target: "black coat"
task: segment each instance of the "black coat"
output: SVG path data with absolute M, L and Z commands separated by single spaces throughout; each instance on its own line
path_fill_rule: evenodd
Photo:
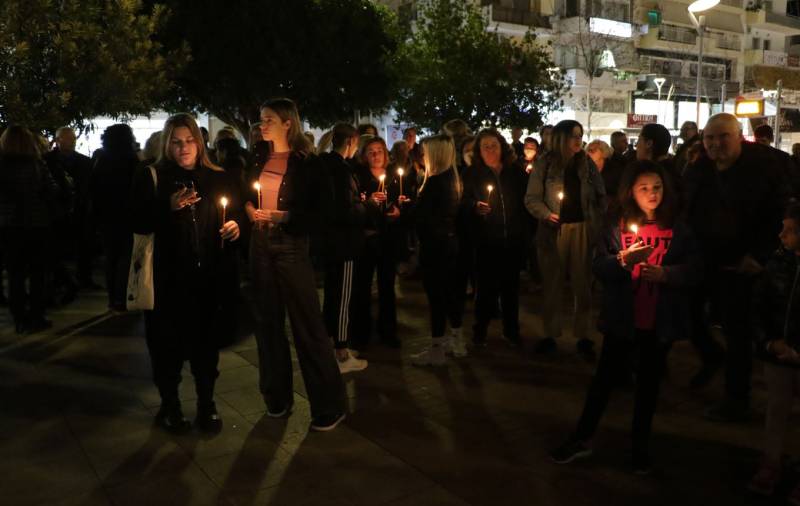
M 465 208 L 471 210 L 471 223 L 477 248 L 498 246 L 522 250 L 526 247 L 529 228 L 528 214 L 524 204 L 524 200 L 528 183 L 528 175 L 523 168 L 516 164 L 503 168 L 498 176 L 493 170 L 479 164 L 475 164 L 465 171 L 463 202 Z M 492 211 L 488 214 L 482 217 L 475 212 L 477 201 L 488 202 Z M 487 188 L 492 184 L 493 190 L 490 197 Z
M 702 279 L 702 257 L 693 234 L 687 226 L 679 223 L 673 227 L 673 236 L 668 251 L 664 256 L 661 264 L 667 272 L 667 282 L 660 285 L 656 311 L 655 331 L 659 340 L 666 343 L 690 337 L 691 329 L 689 298 L 689 290 Z M 634 294 L 631 272 L 620 265 L 617 256 L 621 248 L 620 226 L 616 225 L 607 228 L 601 236 L 593 261 L 593 273 L 603 285 L 603 290 L 599 329 L 607 336 L 632 339 L 635 333 L 634 316 Z
M 789 196 L 789 189 L 779 162 L 767 147 L 743 141 L 741 155 L 733 166 L 724 171 L 718 171 L 712 161 L 705 156 L 687 168 L 684 180 L 684 190 L 687 222 L 696 233 L 709 268 L 716 268 L 720 266 L 736 266 L 746 254 L 763 264 L 777 247 L 783 212 Z
M 54 218 L 61 213 L 58 198 L 58 187 L 44 163 L 32 157 L 4 155 L 0 157 L 0 228 L 42 228 L 50 226 Z
M 321 154 L 320 158 L 325 169 L 326 186 L 324 186 L 327 195 L 324 199 L 326 203 L 324 236 L 325 242 L 324 254 L 331 260 L 352 260 L 360 254 L 364 243 L 364 226 L 366 218 L 366 204 L 362 200 L 357 181 L 351 167 L 340 154 L 334 152 Z
M 408 174 L 403 175 L 403 195 L 407 197 L 412 201 L 398 207 L 400 211 L 400 217 L 393 219 L 387 218 L 386 214 L 393 204 L 396 205 L 400 192 L 399 176 L 387 169 L 384 185 L 387 195 L 387 202 L 383 205 L 376 205 L 369 197 L 379 189 L 379 180 L 373 176 L 368 167 L 361 165 L 356 167 L 356 179 L 358 180 L 359 192 L 364 194 L 366 198 L 366 209 L 365 234 L 368 239 L 377 236 L 383 245 L 385 251 L 391 252 L 396 259 L 402 260 L 408 256 L 408 232 L 410 228 L 410 211 L 414 204 L 416 189 L 415 180 Z
M 791 346 L 800 353 L 800 258 L 793 252 L 781 248 L 773 254 L 755 284 L 751 309 L 752 315 L 753 329 L 758 347 L 758 353 L 761 358 L 776 364 L 789 365 L 780 361 L 771 353 L 765 349 L 771 341 L 783 339 Z M 799 365 L 791 363 L 791 367 L 799 368 Z
M 120 222 L 120 199 L 131 194 L 132 183 L 134 175 L 141 164 L 133 151 L 123 154 L 117 154 L 104 150 L 95 158 L 95 164 L 91 177 L 90 188 L 93 205 L 93 211 L 98 222 L 105 227 L 116 227 Z
M 234 220 L 241 227 L 244 221 L 243 202 L 239 187 L 229 174 L 201 166 L 193 170 L 185 170 L 171 161 L 156 166 L 157 188 L 155 192 L 149 167 L 141 167 L 134 176 L 130 203 L 131 223 L 134 232 L 140 234 L 154 233 L 154 265 L 155 309 L 169 311 L 189 307 L 194 307 L 197 313 L 186 317 L 213 321 L 213 313 L 204 315 L 204 311 L 212 311 L 224 303 L 223 298 L 235 297 L 236 265 L 236 252 L 239 241 L 221 241 L 222 209 L 219 201 L 224 195 L 228 200 L 225 221 Z M 192 182 L 201 199 L 195 206 L 172 211 L 169 197 L 187 182 Z

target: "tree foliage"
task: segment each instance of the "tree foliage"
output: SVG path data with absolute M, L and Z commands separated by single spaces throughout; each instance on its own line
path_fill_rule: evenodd
M 139 0 L 3 0 L 3 15 L 0 19 L 0 124 L 19 123 L 41 131 L 49 131 L 67 124 L 81 128 L 85 128 L 87 119 L 103 115 L 146 114 L 153 110 L 169 84 L 169 69 L 175 68 L 166 62 L 169 57 L 152 38 L 165 14 L 162 7 L 147 15 L 141 13 Z
M 489 26 L 479 7 L 470 0 L 432 0 L 419 4 L 416 26 L 398 53 L 398 67 L 400 71 L 400 89 L 395 106 L 399 120 L 437 130 L 448 120 L 460 117 L 474 128 L 482 126 L 535 128 L 541 125 L 543 116 L 562 105 L 561 97 L 566 90 L 562 72 L 557 71 L 546 49 L 536 42 L 531 29 L 521 41 L 502 36 Z
M 384 110 L 392 99 L 395 79 L 391 64 L 397 43 L 394 14 L 370 0 L 233 0 L 226 2 L 187 2 L 179 0 L 165 0 L 174 13 L 163 38 L 168 47 L 176 47 L 184 41 L 189 42 L 191 60 L 176 81 L 175 103 L 178 107 L 204 109 L 244 132 L 259 118 L 259 105 L 269 97 L 284 96 L 294 99 L 301 108 L 301 115 L 313 125 L 326 126 L 338 120 L 351 120 L 355 109 Z

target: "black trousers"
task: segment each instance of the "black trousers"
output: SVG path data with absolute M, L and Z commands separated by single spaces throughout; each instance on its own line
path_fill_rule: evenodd
M 433 338 L 445 336 L 446 325 L 448 320 L 452 329 L 461 328 L 462 324 L 465 301 L 463 282 L 460 282 L 458 259 L 458 246 L 457 241 L 454 237 L 449 240 L 437 241 L 420 241 L 420 262 L 423 278 L 423 284 L 429 303 L 431 330 Z
M 195 382 L 198 408 L 208 407 L 213 401 L 214 384 L 219 374 L 218 370 L 219 354 L 218 347 L 213 331 L 214 325 L 209 321 L 214 313 L 214 307 L 198 307 L 184 301 L 175 301 L 145 312 L 146 339 L 152 365 L 154 382 L 158 389 L 164 406 L 170 406 L 179 403 L 178 386 L 181 381 L 181 372 L 184 361 L 188 360 Z
M 105 252 L 105 276 L 109 307 L 125 307 L 128 277 L 130 266 L 133 239 L 130 231 L 113 227 L 103 227 L 102 232 L 103 247 Z
M 731 271 L 718 271 L 714 285 L 718 290 L 713 302 L 716 306 L 716 313 L 720 318 L 726 342 L 725 387 L 726 395 L 729 400 L 749 404 L 754 347 L 753 334 L 749 317 L 752 297 L 753 279 L 744 275 Z
M 653 416 L 655 414 L 661 381 L 663 377 L 669 346 L 658 341 L 654 332 L 637 331 L 633 343 L 627 339 L 611 336 L 605 336 L 598 366 L 587 393 L 585 404 L 574 435 L 575 440 L 588 441 L 594 434 L 607 406 L 611 392 L 618 382 L 620 371 L 632 370 L 636 371 L 636 385 L 632 426 L 632 439 L 634 456 L 647 456 Z
M 353 289 L 354 269 L 354 261 L 329 259 L 326 263 L 324 282 L 324 293 L 323 312 L 328 335 L 333 339 L 336 350 L 348 348 L 350 332 L 350 309 Z
M 83 285 L 88 285 L 92 283 L 92 275 L 94 258 L 96 253 L 97 240 L 95 224 L 87 203 L 82 202 L 76 204 L 74 216 L 74 236 L 77 240 L 75 251 L 78 282 Z
M 724 350 L 712 337 L 706 312 L 706 308 L 708 299 L 706 289 L 702 288 L 697 288 L 691 296 L 690 305 L 692 324 L 692 329 L 691 342 L 698 354 L 704 366 L 711 365 L 722 362 L 724 355 Z
M 47 228 L 26 229 L 22 228 L 0 230 L 0 239 L 3 245 L 4 254 L 9 281 L 9 307 L 14 320 L 18 322 L 27 318 L 35 319 L 42 318 L 45 312 L 45 283 L 48 259 L 48 248 L 52 239 Z M 29 285 L 29 291 L 26 291 L 26 281 Z
M 388 242 L 383 242 L 379 234 L 367 238 L 364 249 L 355 263 L 354 288 L 351 305 L 352 337 L 354 347 L 363 348 L 369 343 L 372 333 L 371 294 L 373 276 L 377 270 L 379 306 L 377 325 L 378 332 L 382 340 L 393 340 L 397 338 L 397 320 L 395 287 L 397 257 L 395 252 L 391 250 Z
M 320 309 L 314 274 L 309 255 L 309 242 L 307 237 L 298 237 L 287 234 L 277 227 L 254 226 L 252 230 L 250 255 L 251 271 L 256 297 L 255 318 L 259 359 L 260 389 L 269 407 L 278 409 L 293 404 L 293 378 L 290 350 L 285 328 L 285 316 L 288 311 L 298 360 L 310 402 L 312 417 L 341 413 L 345 411 L 345 397 L 344 386 Z
M 510 339 L 519 338 L 519 293 L 521 260 L 524 256 L 524 252 L 517 248 L 487 245 L 480 245 L 477 249 L 477 263 L 476 267 L 477 283 L 477 291 L 475 311 L 474 340 L 479 341 L 485 340 L 489 324 L 496 312 L 498 296 L 501 303 L 503 323 L 503 334 Z

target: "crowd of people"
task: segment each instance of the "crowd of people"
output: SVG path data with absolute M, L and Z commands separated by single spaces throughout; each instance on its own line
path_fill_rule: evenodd
M 496 129 L 486 128 L 473 135 L 465 122 L 455 119 L 419 142 L 417 129 L 408 127 L 402 140 L 389 147 L 374 125 L 337 123 L 314 145 L 291 99 L 266 101 L 244 149 L 232 129 L 222 129 L 211 146 L 191 115 L 177 114 L 138 152 L 132 130 L 119 123 L 103 133 L 103 146 L 91 159 L 75 152 L 75 134 L 68 127 L 57 130 L 53 148 L 24 127 L 10 125 L 0 137 L 0 241 L 8 283 L 8 302 L 18 333 L 36 332 L 52 325 L 44 316 L 48 302 L 68 303 L 81 288 L 97 289 L 91 277 L 95 236 L 102 239 L 109 309 L 124 312 L 133 234 L 153 234 L 154 307 L 145 313 L 146 338 L 156 385 L 163 400 L 155 422 L 168 432 L 181 433 L 192 427 L 181 411 L 178 389 L 183 361 L 189 360 L 197 392 L 197 428 L 214 433 L 223 427 L 213 399 L 220 349 L 234 339 L 241 279 L 250 282 L 259 360 L 259 385 L 269 417 L 287 417 L 293 409 L 293 374 L 285 323 L 287 315 L 311 409 L 313 430 L 330 431 L 345 418 L 346 400 L 342 375 L 365 369 L 374 335 L 387 347 L 402 348 L 404 336 L 398 334 L 396 278 L 418 265 L 430 312 L 430 342 L 409 357 L 415 366 L 442 366 L 486 345 L 492 320 L 500 320 L 503 338 L 510 347 L 521 347 L 520 298 L 522 272 L 543 294 L 540 312 L 544 331 L 535 345 L 536 354 L 553 354 L 562 344 L 565 308 L 578 356 L 598 364 L 575 428 L 550 457 L 562 465 L 591 455 L 591 443 L 614 388 L 635 385 L 632 431 L 633 471 L 646 475 L 651 468 L 648 440 L 670 349 L 676 340 L 691 340 L 703 364 L 689 384 L 700 389 L 724 368 L 725 397 L 705 413 L 713 420 L 737 422 L 749 419 L 753 360 L 763 358 L 769 398 L 764 456 L 749 488 L 770 495 L 781 478 L 781 456 L 792 395 L 800 379 L 800 312 L 794 300 L 800 269 L 799 149 L 791 156 L 773 147 L 772 131 L 766 124 L 755 130 L 756 143 L 744 141 L 737 117 L 723 113 L 712 116 L 701 132 L 693 122 L 683 124 L 677 147 L 668 129 L 656 123 L 643 126 L 633 147 L 624 132 L 586 142 L 583 126 L 572 119 L 543 127 L 536 139 L 513 128 L 511 144 Z M 469 300 L 475 299 L 472 331 L 462 329 Z M 378 314 L 372 315 L 373 279 L 377 279 Z M 715 326 L 725 338 L 724 347 L 711 336 Z M 598 359 L 593 328 L 603 335 Z M 317 277 L 323 276 L 323 303 L 318 298 Z M 592 302 L 598 296 L 599 318 L 593 319 Z M 65 262 L 75 259 L 75 278 Z

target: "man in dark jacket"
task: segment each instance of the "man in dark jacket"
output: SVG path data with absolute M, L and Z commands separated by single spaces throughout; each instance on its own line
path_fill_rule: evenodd
M 95 224 L 91 214 L 90 199 L 90 184 L 92 168 L 92 160 L 88 157 L 75 151 L 76 143 L 76 134 L 69 126 L 57 129 L 55 137 L 56 147 L 44 156 L 45 160 L 52 172 L 65 175 L 71 180 L 74 193 L 74 200 L 69 230 L 69 245 L 75 251 L 77 263 L 77 274 L 79 287 L 85 289 L 96 289 L 100 288 L 92 279 L 92 265 L 96 244 Z
M 722 113 L 712 117 L 706 126 L 703 139 L 706 155 L 691 166 L 686 175 L 687 218 L 698 238 L 704 253 L 707 277 L 704 298 L 711 301 L 727 341 L 726 399 L 708 410 L 706 415 L 711 419 L 727 421 L 745 420 L 749 415 L 750 381 L 752 366 L 752 335 L 748 319 L 753 280 L 777 245 L 777 237 L 787 196 L 784 176 L 768 148 L 743 141 L 738 120 L 732 114 Z
M 353 282 L 354 260 L 360 253 L 364 243 L 365 206 L 352 170 L 346 160 L 352 157 L 358 148 L 359 137 L 354 126 L 344 123 L 339 123 L 333 127 L 332 152 L 319 155 L 325 168 L 324 196 L 326 211 L 325 243 L 326 247 L 323 312 L 328 333 L 334 340 L 338 365 L 341 373 L 362 370 L 368 366 L 367 361 L 356 358 L 354 351 L 349 350 L 350 338 L 350 304 Z
M 754 132 L 755 142 L 768 147 L 775 158 L 779 162 L 780 168 L 784 173 L 784 175 L 791 187 L 791 196 L 796 199 L 800 194 L 800 169 L 795 162 L 791 155 L 771 145 L 775 142 L 773 128 L 766 123 L 757 127 Z

